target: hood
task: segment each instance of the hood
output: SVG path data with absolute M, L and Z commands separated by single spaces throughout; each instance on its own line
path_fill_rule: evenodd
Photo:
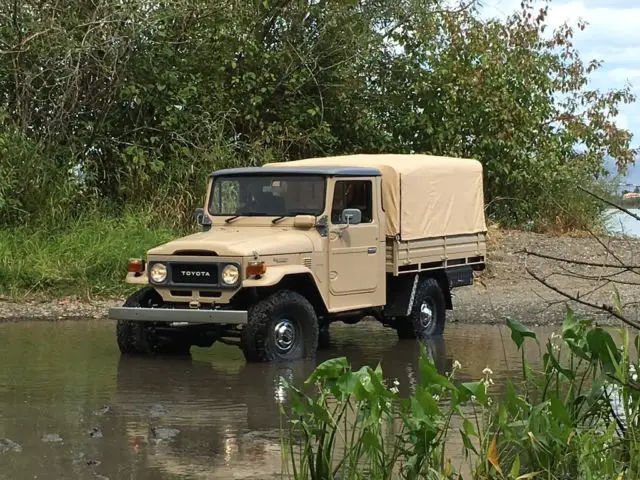
M 179 251 L 190 250 L 214 252 L 219 256 L 251 256 L 255 252 L 261 255 L 272 255 L 302 253 L 313 251 L 313 242 L 307 233 L 291 229 L 261 228 L 244 227 L 240 228 L 222 227 L 214 227 L 210 231 L 198 233 L 177 239 L 149 250 L 147 253 L 151 255 L 172 255 Z

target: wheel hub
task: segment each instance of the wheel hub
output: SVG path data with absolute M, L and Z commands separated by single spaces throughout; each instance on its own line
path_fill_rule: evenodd
M 420 321 L 423 327 L 428 328 L 433 321 L 433 311 L 431 307 L 428 302 L 423 302 L 420 307 Z
M 295 331 L 294 327 L 290 321 L 286 319 L 282 319 L 276 324 L 274 328 L 275 343 L 279 350 L 286 352 L 290 350 L 293 346 L 295 342 Z

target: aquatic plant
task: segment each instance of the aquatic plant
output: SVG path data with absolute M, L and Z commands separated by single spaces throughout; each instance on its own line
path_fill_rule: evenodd
M 535 333 L 516 321 L 507 321 L 511 337 L 522 357 L 522 378 L 508 379 L 503 393 L 493 392 L 492 370 L 484 368 L 483 377 L 473 382 L 461 382 L 455 377 L 462 367 L 457 361 L 449 374 L 439 373 L 423 347 L 419 360 L 419 378 L 414 390 L 403 399 L 399 394 L 396 382 L 388 387 L 380 365 L 353 370 L 345 357 L 322 362 L 301 387 L 285 383 L 291 398 L 290 410 L 282 410 L 285 428 L 282 435 L 283 473 L 298 479 L 468 479 L 476 480 L 545 478 L 550 479 L 628 479 L 640 477 L 640 386 L 637 382 L 638 361 L 633 359 L 629 330 L 619 329 L 617 344 L 611 333 L 588 320 L 579 319 L 568 309 L 561 331 L 541 345 Z M 464 468 L 455 468 L 447 446 L 454 435 L 459 435 L 463 445 Z M 539 348 L 540 367 L 534 368 L 526 362 L 524 352 L 531 342 Z M 636 358 L 640 347 L 640 336 L 634 339 Z

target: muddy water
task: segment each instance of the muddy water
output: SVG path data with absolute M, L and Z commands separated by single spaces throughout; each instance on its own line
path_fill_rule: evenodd
M 355 367 L 367 364 L 374 366 L 381 360 L 386 377 L 401 381 L 401 392 L 407 392 L 417 375 L 418 343 L 397 340 L 394 332 L 371 321 L 352 326 L 337 324 L 331 327 L 331 348 L 321 351 L 315 361 L 283 365 L 246 364 L 238 348 L 220 345 L 207 349 L 193 348 L 191 358 L 121 358 L 115 344 L 113 323 L 93 320 L 85 322 L 0 324 L 0 479 L 153 479 L 192 478 L 196 479 L 277 478 L 280 472 L 279 425 L 279 403 L 286 399 L 278 380 L 281 376 L 301 383 L 317 363 L 331 357 L 346 356 Z M 445 337 L 427 345 L 440 370 L 449 371 L 455 359 L 463 365 L 462 379 L 479 379 L 485 366 L 491 367 L 497 382 L 520 369 L 519 357 L 503 326 L 448 325 Z M 552 331 L 539 329 L 539 335 L 545 337 Z

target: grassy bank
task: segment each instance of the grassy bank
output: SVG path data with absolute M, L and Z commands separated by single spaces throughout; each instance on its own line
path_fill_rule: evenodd
M 128 210 L 112 215 L 105 214 L 105 207 L 98 209 L 88 208 L 88 213 L 75 217 L 51 217 L 44 222 L 31 223 L 25 226 L 0 229 L 0 297 L 18 300 L 29 298 L 42 299 L 54 299 L 68 296 L 105 299 L 122 296 L 134 289 L 123 282 L 126 271 L 126 263 L 129 258 L 141 256 L 149 249 L 170 240 L 197 230 L 195 225 L 190 229 L 178 226 L 181 222 L 170 223 L 166 218 L 159 220 L 159 215 L 152 209 Z M 492 259 L 500 257 L 504 234 L 518 230 L 504 230 L 498 224 L 488 223 L 489 238 L 488 249 L 489 261 L 485 276 L 495 274 Z M 550 228 L 549 235 L 579 236 L 576 231 L 561 232 Z M 573 253 L 564 255 L 572 258 Z
M 401 398 L 396 385 L 387 385 L 381 368 L 364 367 L 354 372 L 345 358 L 331 359 L 318 366 L 303 386 L 287 384 L 292 408 L 283 410 L 283 469 L 296 480 L 340 478 L 346 480 L 365 478 L 381 479 L 519 480 L 543 478 L 551 480 L 634 479 L 640 477 L 640 386 L 637 382 L 639 338 L 631 338 L 628 331 L 617 332 L 618 345 L 610 333 L 586 321 L 580 320 L 569 311 L 560 332 L 541 345 L 533 332 L 517 322 L 508 322 L 512 340 L 522 353 L 522 374 L 520 379 L 509 379 L 505 386 L 494 385 L 489 367 L 477 381 L 458 381 L 463 366 L 454 361 L 452 371 L 442 375 L 423 351 L 419 366 L 419 376 L 409 395 Z M 532 348 L 540 352 L 538 367 L 526 364 L 524 350 Z M 461 445 L 461 450 L 451 448 L 451 444 Z
M 0 230 L 0 295 L 16 299 L 28 297 L 60 297 L 68 295 L 87 297 L 107 297 L 121 295 L 131 290 L 123 281 L 128 258 L 142 255 L 150 248 L 185 233 L 156 224 L 146 212 L 133 213 L 127 212 L 116 218 L 102 214 L 86 214 L 57 228 L 53 225 L 45 228 L 30 226 Z

